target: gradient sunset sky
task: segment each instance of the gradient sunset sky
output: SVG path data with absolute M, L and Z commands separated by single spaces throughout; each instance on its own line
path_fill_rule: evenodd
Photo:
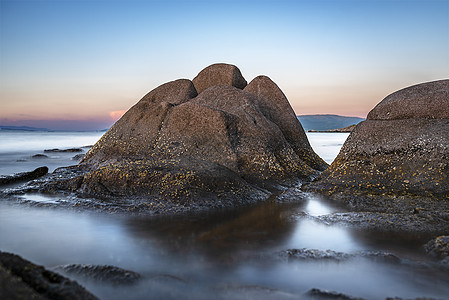
M 107 128 L 124 112 L 149 91 L 165 82 L 181 78 L 193 79 L 200 70 L 213 63 L 222 62 L 237 65 L 248 82 L 261 73 L 268 76 L 283 90 L 297 114 L 335 114 L 363 117 L 388 94 L 410 85 L 449 77 L 449 0 L 331 1 L 170 1 L 38 1 L 0 1 L 0 125 L 23 125 L 61 129 L 77 129 L 82 130 Z

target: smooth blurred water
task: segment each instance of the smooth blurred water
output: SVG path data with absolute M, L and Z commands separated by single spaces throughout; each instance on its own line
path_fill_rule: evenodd
M 306 134 L 313 149 L 319 156 L 329 164 L 333 161 L 338 154 L 345 141 L 349 135 L 349 133 L 325 133 L 307 132 Z
M 279 254 L 288 249 L 301 248 L 329 250 L 351 253 L 361 250 L 373 250 L 390 251 L 399 256 L 426 261 L 425 257 L 418 245 L 422 237 L 411 238 L 326 225 L 315 221 L 312 217 L 343 210 L 321 196 L 312 194 L 295 203 L 264 203 L 251 207 L 222 211 L 164 217 L 142 217 L 99 214 L 91 212 L 76 212 L 45 206 L 65 199 L 37 194 L 23 196 L 45 207 L 26 206 L 8 201 L 0 201 L 0 250 L 16 253 L 34 262 L 50 268 L 58 265 L 75 263 L 103 265 L 113 265 L 138 272 L 145 278 L 138 285 L 124 286 L 115 286 L 75 277 L 86 288 L 102 299 L 296 299 L 312 288 L 332 290 L 367 299 L 383 299 L 396 296 L 405 298 L 428 297 L 447 299 L 449 294 L 449 276 L 440 270 L 408 265 L 389 264 L 363 259 L 357 259 L 339 262 L 330 260 L 290 260 Z M 312 145 L 318 154 L 330 161 L 336 155 L 335 148 L 343 143 L 348 134 L 308 133 Z M 39 145 L 38 149 L 76 147 L 91 143 L 102 134 L 96 133 L 81 135 L 69 133 L 66 137 L 59 135 L 60 140 L 73 139 L 77 144 L 54 144 L 53 135 L 41 134 L 39 139 L 48 141 Z M 37 150 L 34 142 L 23 142 L 22 146 L 29 154 Z M 8 148 L 14 152 L 14 145 L 2 145 L 2 149 Z M 10 136 L 10 141 L 18 140 Z M 5 152 L 0 153 L 0 161 Z
M 47 149 L 62 149 L 77 148 L 94 145 L 105 132 L 42 132 L 12 131 L 0 130 L 0 175 L 8 175 L 19 172 L 31 171 L 40 166 L 48 166 L 51 173 L 57 167 L 77 164 L 77 161 L 72 159 L 77 153 L 65 153 L 61 152 L 49 153 L 43 153 Z M 32 156 L 37 154 L 43 154 L 48 156 L 48 158 L 33 158 Z M 82 148 L 84 154 L 89 148 Z

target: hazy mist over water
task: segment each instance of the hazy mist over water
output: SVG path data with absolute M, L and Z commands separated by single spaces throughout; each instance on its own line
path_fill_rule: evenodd
M 72 165 L 78 162 L 72 159 L 77 153 L 65 153 L 61 152 L 55 153 L 45 153 L 44 150 L 49 149 L 59 149 L 82 148 L 84 154 L 89 149 L 81 147 L 90 146 L 97 142 L 104 132 L 37 132 L 15 131 L 8 131 L 0 130 L 0 175 L 9 175 L 18 172 L 30 171 L 36 168 L 44 165 L 48 167 L 51 173 L 56 168 L 62 166 Z M 32 158 L 37 154 L 43 154 L 48 156 L 48 158 Z
M 117 287 L 83 278 L 74 278 L 100 299 L 295 299 L 312 288 L 332 290 L 367 299 L 383 299 L 396 296 L 407 298 L 430 297 L 446 299 L 449 294 L 449 280 L 446 273 L 439 270 L 404 264 L 393 264 L 360 258 L 340 261 L 331 260 L 294 260 L 279 254 L 288 249 L 314 249 L 353 253 L 363 250 L 388 251 L 403 258 L 424 261 L 428 260 L 419 245 L 428 238 L 422 236 L 413 238 L 365 231 L 321 223 L 308 216 L 317 216 L 345 210 L 318 195 L 308 194 L 305 199 L 292 203 L 263 203 L 252 207 L 167 217 L 143 217 L 101 214 L 90 212 L 78 212 L 50 207 L 19 204 L 11 201 L 0 201 L 0 250 L 20 254 L 25 258 L 49 268 L 59 265 L 75 263 L 117 266 L 140 273 L 144 279 L 135 285 Z M 1 133 L 0 159 L 1 173 L 22 171 L 23 165 L 30 167 L 35 163 L 27 157 L 49 148 L 68 148 L 85 146 L 98 140 L 102 133 Z M 308 133 L 310 142 L 315 151 L 330 164 L 349 134 L 336 133 Z M 45 203 L 61 201 L 62 196 L 24 195 L 31 201 Z M 36 166 L 48 165 L 49 162 L 74 164 L 70 157 L 50 158 L 39 161 Z M 16 162 L 22 156 L 27 162 Z

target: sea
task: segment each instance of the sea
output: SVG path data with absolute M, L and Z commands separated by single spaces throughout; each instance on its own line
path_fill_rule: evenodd
M 23 195 L 30 201 L 47 203 L 49 205 L 23 205 L 7 199 L 0 199 L 0 250 L 15 253 L 49 269 L 68 264 L 112 265 L 139 273 L 143 277 L 138 283 L 129 285 L 116 285 L 82 277 L 71 277 L 101 299 L 304 299 L 303 295 L 312 289 L 320 289 L 367 299 L 384 299 L 388 297 L 449 299 L 449 272 L 431 266 L 433 262 L 425 255 L 422 244 L 432 237 L 377 232 L 317 222 L 313 217 L 345 210 L 321 195 L 310 193 L 303 199 L 286 203 L 263 203 L 248 207 L 166 217 L 135 216 L 92 212 L 77 212 L 58 208 L 52 198 L 44 195 Z M 32 170 L 37 167 L 46 166 L 52 171 L 59 167 L 77 164 L 74 152 L 49 152 L 44 150 L 80 148 L 84 154 L 105 132 L 42 132 L 0 131 L 0 176 Z M 349 259 L 295 259 L 285 254 L 292 249 L 306 249 L 311 253 L 328 253 L 330 257 L 336 253 L 354 254 L 364 251 L 388 252 L 401 258 L 403 263 L 366 259 L 355 256 Z M 348 133 L 307 133 L 311 146 L 326 162 L 331 163 L 348 137 Z M 36 153 L 48 156 L 38 158 Z

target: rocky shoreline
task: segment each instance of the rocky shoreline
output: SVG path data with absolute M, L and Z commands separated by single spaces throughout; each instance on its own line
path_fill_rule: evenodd
M 367 119 L 356 126 L 333 163 L 312 182 L 326 164 L 311 150 L 306 137 L 281 90 L 268 77 L 260 76 L 247 85 L 236 66 L 217 64 L 204 69 L 192 82 L 183 79 L 163 85 L 150 92 L 140 101 L 89 151 L 78 165 L 60 168 L 49 174 L 20 187 L 3 191 L 3 197 L 21 200 L 24 193 L 40 193 L 65 197 L 69 195 L 69 201 L 63 201 L 57 205 L 79 209 L 95 209 L 101 211 L 156 215 L 166 215 L 196 211 L 253 205 L 265 201 L 297 201 L 304 197 L 301 191 L 320 193 L 347 208 L 346 213 L 327 216 L 326 222 L 390 231 L 427 232 L 446 235 L 449 231 L 449 149 L 449 113 L 441 107 L 449 107 L 449 79 L 410 87 L 392 94 L 379 103 L 369 114 Z M 141 124 L 141 118 L 158 110 L 162 102 L 170 111 L 187 106 L 183 116 L 201 108 L 200 103 L 209 109 L 214 105 L 218 108 L 208 113 L 228 113 L 224 140 L 217 140 L 209 129 L 201 129 L 201 121 L 210 124 L 209 116 L 191 116 L 197 123 L 194 132 L 184 126 L 173 128 L 169 117 L 144 139 L 141 131 L 154 125 Z M 262 136 L 256 136 L 247 142 L 242 132 L 259 133 L 257 122 L 263 123 L 286 138 L 275 148 Z M 260 121 L 238 121 L 242 113 L 235 105 L 229 106 L 228 101 L 233 104 L 243 101 L 251 108 L 251 116 L 258 114 Z M 240 141 L 234 145 L 222 146 L 234 139 Z M 255 147 L 252 143 L 257 140 L 267 141 Z M 271 154 L 275 160 L 261 164 Z M 145 143 L 138 142 L 133 136 L 140 137 Z M 216 153 L 217 144 L 224 148 Z M 180 92 L 173 95 L 173 88 Z M 285 112 L 289 117 L 281 118 Z M 153 143 L 150 149 L 145 145 Z
M 135 287 L 140 284 L 152 284 L 156 283 L 171 286 L 193 287 L 197 284 L 194 279 L 183 278 L 169 273 L 148 273 L 144 275 L 132 271 L 109 265 L 91 265 L 75 264 L 63 265 L 47 268 L 35 264 L 17 255 L 0 251 L 0 296 L 4 299 L 15 299 L 22 297 L 28 299 L 99 299 L 80 285 L 77 281 L 88 282 L 94 282 L 117 287 Z M 281 260 L 288 264 L 299 261 L 306 262 L 335 263 L 373 261 L 380 264 L 394 265 L 397 267 L 441 272 L 447 274 L 449 270 L 449 262 L 447 254 L 449 237 L 445 236 L 430 241 L 426 245 L 430 256 L 438 252 L 438 258 L 443 252 L 444 260 L 424 262 L 401 258 L 391 253 L 376 251 L 360 251 L 352 253 L 313 249 L 289 249 L 275 253 L 268 253 L 264 255 L 246 256 L 240 259 L 265 262 Z M 260 297 L 271 299 L 362 299 L 336 291 L 313 288 L 302 294 L 294 293 L 264 286 L 233 285 L 209 286 L 220 299 L 240 295 L 251 298 Z M 384 299 L 403 299 L 388 297 Z
M 345 207 L 345 211 L 316 217 L 300 215 L 324 224 L 348 226 L 356 229 L 431 235 L 436 238 L 426 244 L 426 250 L 438 259 L 438 266 L 445 270 L 449 264 L 448 236 L 449 232 L 449 80 L 436 81 L 409 87 L 389 95 L 370 112 L 367 119 L 355 126 L 334 162 L 329 166 L 313 151 L 301 126 L 282 91 L 267 76 L 258 76 L 248 84 L 236 66 L 217 64 L 204 69 L 192 80 L 182 79 L 167 83 L 148 93 L 119 120 L 88 152 L 78 165 L 60 168 L 49 174 L 45 166 L 33 171 L 0 178 L 0 184 L 6 185 L 27 181 L 24 185 L 0 191 L 0 198 L 28 205 L 140 215 L 170 215 L 254 205 L 263 202 L 300 202 L 312 193 L 323 194 L 329 200 Z M 394 256 L 371 254 L 323 253 L 309 249 L 291 249 L 281 254 L 292 259 L 331 259 L 342 260 L 372 257 L 396 260 Z M 48 297 L 52 291 L 35 294 L 40 288 L 19 286 L 16 272 L 2 262 L 0 268 L 3 282 L 14 282 L 17 286 L 17 293 L 28 293 L 37 299 Z M 44 280 L 39 284 L 46 287 L 67 280 L 39 268 L 29 267 L 40 271 L 32 276 Z M 332 292 L 326 293 L 316 289 L 308 293 L 312 299 L 353 299 L 348 296 Z M 62 269 L 85 274 L 97 273 L 96 266 L 71 266 Z M 37 203 L 27 200 L 26 195 L 34 193 L 51 196 L 53 201 Z M 51 149 L 45 152 L 82 152 L 76 148 L 67 150 Z M 28 264 L 9 254 L 2 254 L 6 259 Z M 114 274 L 123 274 L 112 267 L 102 269 Z M 137 281 L 139 275 L 124 272 Z M 96 299 L 86 291 L 86 299 Z M 75 284 L 73 289 L 83 289 Z M 4 293 L 14 293 L 14 288 Z

